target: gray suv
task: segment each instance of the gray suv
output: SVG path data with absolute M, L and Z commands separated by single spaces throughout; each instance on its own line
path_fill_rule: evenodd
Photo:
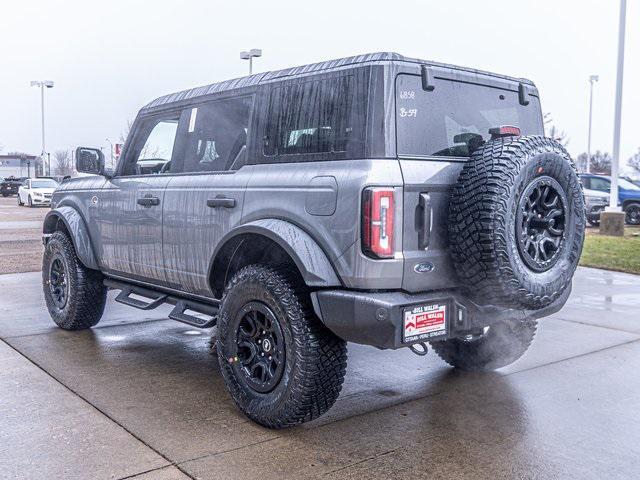
M 565 304 L 584 240 L 585 210 L 582 188 L 572 161 L 562 146 L 544 136 L 538 91 L 530 81 L 383 52 L 260 74 L 175 93 L 154 100 L 139 112 L 115 169 L 108 168 L 100 150 L 80 147 L 76 152 L 77 170 L 95 175 L 66 181 L 55 191 L 44 225 L 43 289 L 50 315 L 62 329 L 87 329 L 100 322 L 109 289 L 120 291 L 114 300 L 144 310 L 171 303 L 171 319 L 204 328 L 216 326 L 215 339 L 220 369 L 233 400 L 248 417 L 267 427 L 280 428 L 311 420 L 326 412 L 337 400 L 345 375 L 348 341 L 388 349 L 406 347 L 423 356 L 428 345 L 449 364 L 464 370 L 491 370 L 510 364 L 525 352 L 535 335 L 537 319 L 559 310 Z

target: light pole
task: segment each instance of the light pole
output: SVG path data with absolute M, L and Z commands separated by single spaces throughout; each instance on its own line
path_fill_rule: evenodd
M 619 31 L 618 48 L 617 72 L 614 125 L 613 152 L 611 175 L 610 205 L 606 210 L 614 212 L 619 212 L 622 210 L 618 206 L 618 186 L 619 164 L 620 137 L 621 121 L 622 96 L 623 82 L 624 56 L 626 9 L 626 0 L 620 0 L 620 7 Z
M 588 136 L 587 155 L 587 159 L 586 172 L 590 174 L 591 145 L 592 119 L 593 95 L 593 91 L 594 83 L 599 80 L 599 75 L 590 75 L 589 79 L 590 85 L 589 115 L 588 126 Z
M 110 167 L 112 167 L 114 162 L 114 146 L 110 139 L 106 137 L 106 141 L 110 144 L 110 152 L 111 152 L 110 156 L 110 160 L 111 164 Z
M 45 121 L 44 98 L 44 88 L 53 88 L 54 82 L 49 80 L 39 81 L 35 81 L 31 81 L 29 85 L 39 87 L 41 90 L 41 119 L 42 141 L 42 149 L 41 156 L 43 164 L 42 169 L 42 175 L 45 176 L 45 158 L 44 158 L 46 150 L 45 147 Z M 50 163 L 48 166 L 49 173 L 50 175 Z
M 261 57 L 262 55 L 262 50 L 260 49 L 252 49 L 248 51 L 244 51 L 240 52 L 240 58 L 244 60 L 249 60 L 249 75 L 252 75 L 252 62 L 253 58 Z

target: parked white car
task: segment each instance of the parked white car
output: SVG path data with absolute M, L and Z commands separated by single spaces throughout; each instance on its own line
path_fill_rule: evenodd
M 23 185 L 20 186 L 18 192 L 18 205 L 28 205 L 29 207 L 33 207 L 37 205 L 50 205 L 52 194 L 58 186 L 58 184 L 55 180 L 47 178 L 36 178 L 26 180 Z

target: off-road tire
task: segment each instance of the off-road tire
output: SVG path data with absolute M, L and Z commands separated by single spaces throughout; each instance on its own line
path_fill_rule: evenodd
M 627 224 L 632 225 L 640 225 L 640 203 L 631 203 L 626 206 L 624 210 L 626 215 L 625 219 Z
M 329 331 L 314 314 L 307 289 L 299 275 L 289 269 L 258 265 L 249 265 L 235 274 L 225 288 L 219 314 L 216 345 L 220 368 L 229 392 L 236 405 L 247 417 L 268 428 L 284 428 L 315 419 L 325 413 L 334 404 L 340 393 L 346 369 L 347 355 L 346 342 Z M 237 326 L 245 306 L 257 301 L 272 311 L 284 335 L 285 359 L 282 376 L 276 386 L 270 392 L 262 393 L 250 387 L 243 378 L 242 365 L 237 356 Z
M 42 275 L 43 279 L 43 291 L 47 307 L 52 318 L 59 327 L 66 330 L 82 330 L 95 326 L 100 320 L 104 311 L 107 295 L 107 289 L 103 284 L 103 276 L 101 272 L 87 268 L 81 263 L 76 254 L 72 241 L 65 233 L 59 231 L 52 234 L 47 243 L 44 251 Z M 50 286 L 51 279 L 50 275 L 52 264 L 57 259 L 64 265 L 68 286 L 67 301 L 62 309 L 54 301 Z
M 492 140 L 477 149 L 463 167 L 452 193 L 449 209 L 448 228 L 451 255 L 456 271 L 467 294 L 478 303 L 497 305 L 510 308 L 533 309 L 543 308 L 558 299 L 569 286 L 582 250 L 586 219 L 582 187 L 574 164 L 564 147 L 554 140 L 539 136 L 524 136 Z M 525 261 L 525 254 L 520 251 L 520 238 L 528 238 L 516 235 L 518 216 L 528 188 L 543 181 L 552 182 L 564 198 L 564 233 L 553 262 L 546 271 L 535 271 Z
M 534 339 L 537 327 L 536 320 L 531 319 L 522 321 L 502 321 L 490 326 L 485 334 L 467 339 L 465 337 L 430 343 L 433 349 L 439 357 L 453 367 L 466 371 L 491 371 L 508 365 L 519 359 L 527 350 Z

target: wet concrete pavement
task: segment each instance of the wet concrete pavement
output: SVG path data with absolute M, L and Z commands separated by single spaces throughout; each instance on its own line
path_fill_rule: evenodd
M 481 375 L 457 373 L 432 354 L 420 358 L 407 351 L 385 351 L 349 344 L 349 368 L 342 395 L 332 410 L 319 420 L 287 431 L 268 431 L 248 421 L 235 408 L 226 392 L 215 359 L 208 351 L 209 334 L 166 319 L 167 309 L 143 312 L 110 302 L 102 321 L 94 330 L 74 333 L 56 329 L 46 313 L 40 291 L 40 273 L 0 275 L 0 478 L 93 478 L 181 479 L 384 478 L 560 478 L 564 479 L 639 478 L 640 469 L 640 277 L 579 268 L 569 304 L 560 313 L 542 321 L 534 346 L 518 363 L 494 373 Z

